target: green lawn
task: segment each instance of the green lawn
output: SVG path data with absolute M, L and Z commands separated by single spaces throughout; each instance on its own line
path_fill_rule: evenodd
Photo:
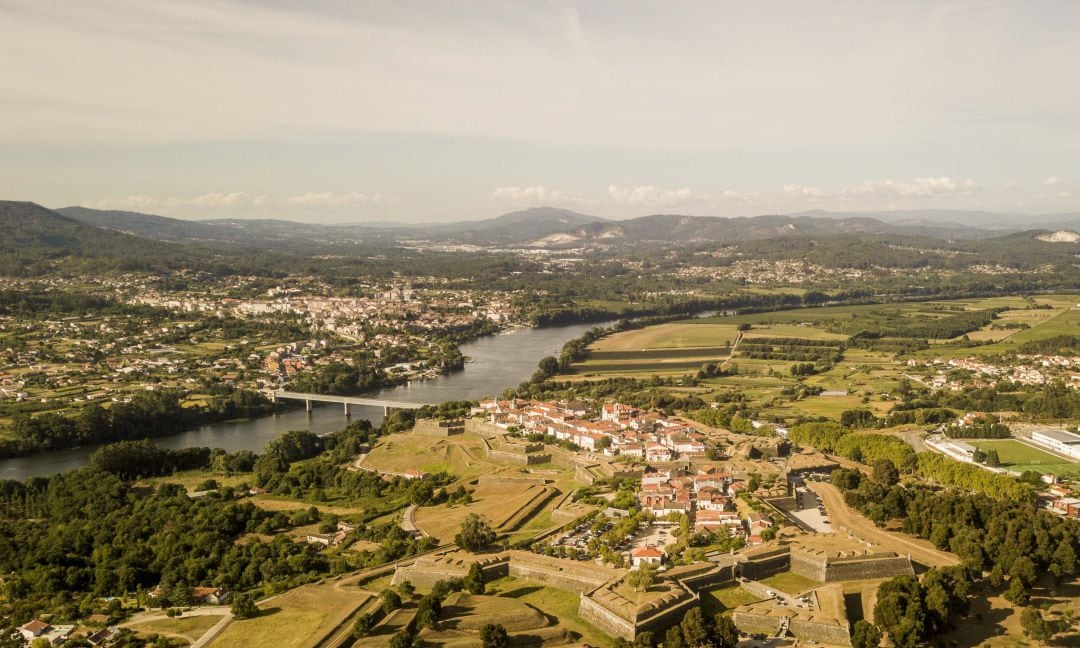
M 611 646 L 611 639 L 601 631 L 579 616 L 580 594 L 553 588 L 540 587 L 511 576 L 492 581 L 486 585 L 486 594 L 509 597 L 532 606 L 552 618 L 562 627 L 578 635 L 580 640 L 575 645 L 586 643 L 595 646 Z
M 729 613 L 739 606 L 754 603 L 761 600 L 747 592 L 737 585 L 730 585 L 701 592 L 701 602 L 703 610 L 707 615 L 712 616 L 719 612 Z
M 1003 439 L 999 440 L 965 440 L 981 450 L 996 449 L 1003 466 L 1015 471 L 1034 470 L 1044 473 L 1051 473 L 1060 475 L 1069 474 L 1080 475 L 1080 463 L 1070 462 L 1066 459 L 1013 439 Z
M 783 572 L 760 581 L 786 594 L 798 594 L 808 589 L 821 585 L 821 583 L 800 575 L 789 572 Z

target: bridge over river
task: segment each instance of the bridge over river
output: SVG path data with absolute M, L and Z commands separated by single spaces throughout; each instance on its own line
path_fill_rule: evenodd
M 311 411 L 313 402 L 339 403 L 343 405 L 345 415 L 350 416 L 350 406 L 354 405 L 365 406 L 383 407 L 385 416 L 391 409 L 419 409 L 427 404 L 421 403 L 405 402 L 373 398 L 327 395 L 311 393 L 295 392 L 284 390 L 275 390 L 267 392 L 268 397 L 275 402 L 279 399 L 292 400 L 304 400 L 307 411 Z

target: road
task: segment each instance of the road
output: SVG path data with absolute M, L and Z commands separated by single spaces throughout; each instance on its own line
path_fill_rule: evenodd
M 221 619 L 193 643 L 190 648 L 201 648 L 218 636 L 233 619 L 230 606 L 204 606 L 185 611 L 181 618 L 198 616 L 221 615 Z M 123 628 L 128 628 L 139 623 L 160 620 L 169 620 L 177 617 L 169 617 L 162 612 L 145 612 L 134 615 L 132 619 L 117 626 Z M 188 638 L 183 635 L 170 635 L 179 638 Z
M 871 521 L 847 506 L 840 491 L 830 484 L 819 482 L 807 482 L 808 486 L 821 497 L 831 519 L 833 526 L 838 530 L 846 530 L 869 543 L 875 548 L 893 551 L 897 553 L 910 555 L 913 561 L 932 567 L 949 566 L 959 564 L 959 559 L 953 554 L 937 550 L 928 542 L 912 538 L 903 534 L 887 531 L 879 528 Z

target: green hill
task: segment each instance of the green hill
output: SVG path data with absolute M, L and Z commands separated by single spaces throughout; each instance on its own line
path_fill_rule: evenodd
M 161 269 L 173 267 L 189 255 L 180 247 L 82 224 L 32 202 L 0 201 L 0 275 L 37 275 L 55 269 L 135 270 L 140 269 Z

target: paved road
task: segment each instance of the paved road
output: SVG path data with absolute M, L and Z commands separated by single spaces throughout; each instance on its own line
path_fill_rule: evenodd
M 180 618 L 213 615 L 222 615 L 221 619 L 204 634 L 191 644 L 191 648 L 201 648 L 217 637 L 232 620 L 231 606 L 204 606 L 185 611 Z M 131 620 L 121 624 L 117 627 L 131 627 L 140 623 L 152 621 L 173 619 L 177 617 L 168 617 L 164 612 L 144 612 L 133 616 Z M 185 635 L 174 634 L 175 638 L 186 637 Z
M 886 531 L 879 528 L 872 522 L 847 506 L 840 491 L 830 484 L 819 482 L 808 482 L 808 486 L 820 495 L 831 518 L 833 525 L 838 530 L 846 530 L 868 542 L 875 548 L 894 551 L 900 554 L 909 554 L 913 560 L 921 564 L 931 566 L 947 566 L 959 564 L 959 559 L 953 554 L 937 550 L 928 542 L 912 538 L 903 534 Z

